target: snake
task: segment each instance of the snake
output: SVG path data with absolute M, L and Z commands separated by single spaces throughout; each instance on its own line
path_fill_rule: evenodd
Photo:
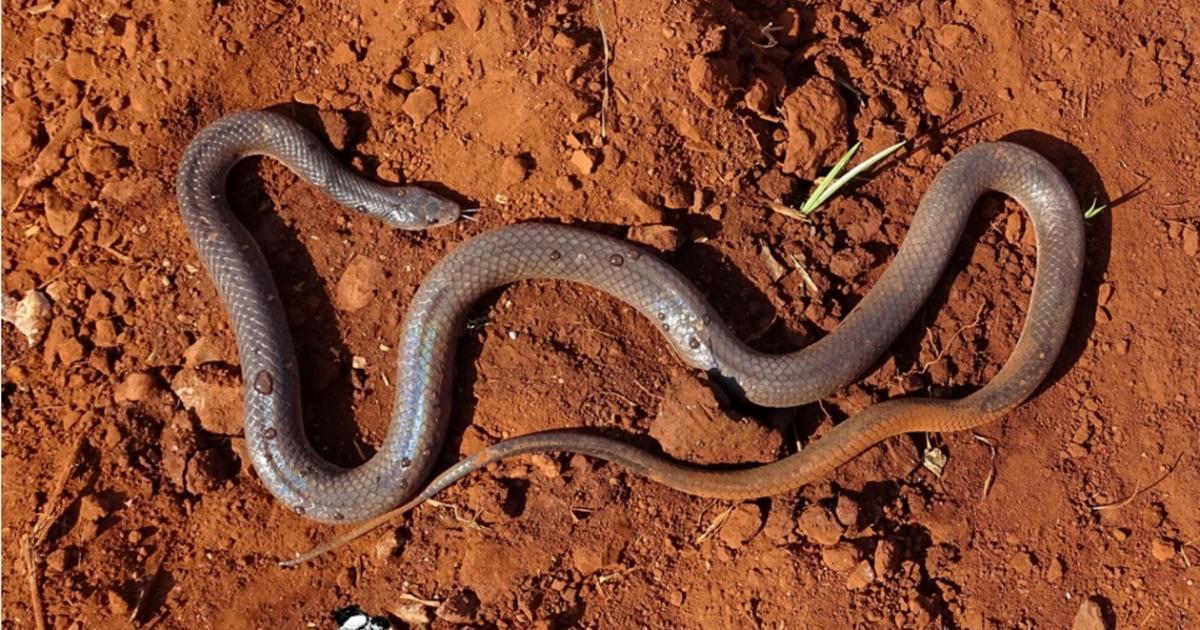
M 225 182 L 233 166 L 248 156 L 270 156 L 341 205 L 405 230 L 427 230 L 471 216 L 459 203 L 424 188 L 377 183 L 350 170 L 311 132 L 287 116 L 266 111 L 244 111 L 220 118 L 197 133 L 181 156 L 176 186 L 178 205 L 187 232 L 231 322 L 242 372 L 244 429 L 248 458 L 266 488 L 293 512 L 323 523 L 359 523 L 426 500 L 469 474 L 502 459 L 533 452 L 569 452 L 605 460 L 686 494 L 734 501 L 773 496 L 818 480 L 883 440 L 905 433 L 962 431 L 995 420 L 1033 395 L 1052 368 L 1069 332 L 1084 265 L 1083 216 L 1069 182 L 1052 163 L 1028 147 L 1001 141 L 978 143 L 954 155 L 942 167 L 923 196 L 903 240 L 878 280 L 833 330 L 814 343 L 786 354 L 764 353 L 743 343 L 686 276 L 645 246 L 574 226 L 532 221 L 484 231 L 455 246 L 429 272 L 412 298 L 400 327 L 393 408 L 385 438 L 370 459 L 352 468 L 335 465 L 316 452 L 304 433 L 297 359 L 279 293 L 261 249 L 231 208 Z M 718 469 L 693 465 L 580 429 L 547 430 L 498 441 L 453 464 L 429 481 L 448 428 L 455 352 L 471 306 L 490 291 L 524 279 L 569 281 L 593 287 L 631 306 L 654 325 L 686 366 L 706 372 L 741 399 L 764 408 L 795 407 L 817 401 L 850 384 L 873 365 L 921 308 L 940 280 L 979 198 L 991 190 L 1015 200 L 1028 215 L 1036 240 L 1036 268 L 1025 321 L 1016 345 L 995 377 L 974 392 L 957 400 L 912 396 L 888 399 L 847 418 L 797 452 L 766 464 Z

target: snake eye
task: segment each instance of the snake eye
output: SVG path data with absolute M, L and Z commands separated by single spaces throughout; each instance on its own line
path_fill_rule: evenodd
M 438 218 L 436 217 L 429 217 L 426 222 L 430 225 L 434 225 L 438 223 Z

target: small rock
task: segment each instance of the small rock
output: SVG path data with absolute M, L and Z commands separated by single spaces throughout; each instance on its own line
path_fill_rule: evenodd
M 839 542 L 844 529 L 826 509 L 818 505 L 812 505 L 804 510 L 799 519 L 798 526 L 801 532 L 809 539 L 823 546 L 830 546 Z
M 663 205 L 667 208 L 675 210 L 683 210 L 688 209 L 693 200 L 693 187 L 678 181 L 672 181 L 663 187 Z
M 41 338 L 47 327 L 47 321 L 50 316 L 51 303 L 44 293 L 35 289 L 27 291 L 19 302 L 5 294 L 2 311 L 3 321 L 12 324 L 26 339 L 29 347 L 33 347 Z
M 811 78 L 800 87 L 792 91 L 785 96 L 782 106 L 786 136 L 785 153 L 782 171 L 811 180 L 817 176 L 819 167 L 833 164 L 847 145 L 848 108 L 833 82 L 820 78 Z
M 511 185 L 522 182 L 526 179 L 533 168 L 533 161 L 531 156 L 526 153 L 508 156 L 503 162 L 500 169 L 500 182 L 505 185 Z
M 391 81 L 392 85 L 406 92 L 413 90 L 417 86 L 415 74 L 409 70 L 400 70 L 393 75 Z
M 119 403 L 144 401 L 148 399 L 161 389 L 158 380 L 154 375 L 147 372 L 135 372 L 127 376 L 114 390 L 114 399 Z
M 117 590 L 108 590 L 106 594 L 106 599 L 109 611 L 116 617 L 122 618 L 128 616 L 130 610 L 130 606 L 123 596 Z
M 299 104 L 314 105 L 318 103 L 318 97 L 314 92 L 307 90 L 301 90 L 293 93 L 293 100 Z
M 335 303 L 339 309 L 349 312 L 355 312 L 365 307 L 373 298 L 379 286 L 384 280 L 384 271 L 382 265 L 371 257 L 356 255 L 346 267 L 335 288 Z
M 235 435 L 242 432 L 242 392 L 238 375 L 219 364 L 208 364 L 193 368 L 189 367 L 182 370 L 172 379 L 170 386 L 185 408 L 194 411 L 202 428 L 211 433 L 222 435 Z
M 720 540 L 733 550 L 742 547 L 757 535 L 763 529 L 763 517 L 761 509 L 753 503 L 742 503 L 733 510 L 720 529 L 719 536 Z
M 562 31 L 557 31 L 552 39 L 552 44 L 559 48 L 567 49 L 575 47 L 577 44 L 576 40 L 566 33 Z
M 858 525 L 861 509 L 857 501 L 847 495 L 843 494 L 838 497 L 835 509 L 835 515 L 838 521 L 848 529 L 856 529 Z
M 1094 598 L 1089 598 L 1082 603 L 1074 619 L 1072 626 L 1072 630 L 1111 630 L 1111 626 L 1105 621 L 1102 608 L 1099 602 Z
M 421 87 L 412 91 L 405 100 L 402 110 L 417 124 L 421 124 L 438 110 L 439 105 L 437 95 L 431 90 L 425 87 Z
M 388 611 L 402 622 L 410 626 L 424 626 L 432 623 L 432 618 L 425 606 L 418 604 L 408 604 L 398 606 Z
M 95 493 L 82 497 L 80 501 L 79 516 L 80 521 L 87 523 L 96 523 L 108 515 L 110 511 L 104 504 L 104 503 Z
M 1196 256 L 1200 248 L 1200 232 L 1195 226 L 1189 225 L 1184 227 L 1182 234 L 1182 241 L 1184 253 L 1189 256 Z
M 636 224 L 643 225 L 661 224 L 665 217 L 663 211 L 651 203 L 643 194 L 628 188 L 617 194 L 616 200 L 619 205 Z
M 1032 554 L 1024 552 L 1016 552 L 1009 560 L 1009 566 L 1020 575 L 1027 577 L 1033 574 L 1035 563 Z
M 114 145 L 104 144 L 98 144 L 85 147 L 79 153 L 77 158 L 79 163 L 87 173 L 100 178 L 112 177 L 114 172 L 121 166 L 123 159 L 121 152 Z
M 1060 558 L 1053 558 L 1050 562 L 1046 572 L 1046 580 L 1050 583 L 1057 583 L 1062 577 L 1065 570 L 1065 566 L 1063 562 Z
M 670 254 L 677 250 L 681 243 L 678 231 L 675 227 L 666 225 L 631 226 L 626 237 L 632 241 L 646 245 L 664 254 Z
M 71 203 L 54 189 L 46 189 L 43 194 L 43 206 L 49 229 L 54 234 L 61 237 L 68 236 L 81 222 L 83 214 L 83 209 Z
M 340 42 L 334 46 L 329 60 L 331 64 L 336 66 L 349 64 L 357 61 L 358 57 L 354 50 L 349 42 Z
M 1151 546 L 1151 554 L 1156 560 L 1161 562 L 1169 560 L 1174 557 L 1176 551 L 1174 543 L 1165 539 L 1159 538 L 1152 541 Z
M 186 349 L 183 354 L 185 363 L 185 367 L 194 367 L 223 360 L 223 358 L 218 352 L 211 338 L 207 336 L 201 336 Z
M 688 78 L 691 89 L 706 105 L 716 108 L 723 107 L 730 101 L 735 89 L 740 83 L 740 71 L 735 61 L 698 55 L 691 62 L 688 73 Z
M 847 576 L 845 584 L 848 589 L 853 590 L 860 590 L 866 587 L 876 578 L 871 564 L 865 560 L 862 560 L 851 573 Z
M 55 359 L 68 366 L 80 361 L 84 354 L 84 347 L 75 334 L 75 327 L 71 320 L 65 317 L 57 317 L 51 321 L 46 338 L 43 354 L 44 361 L 48 364 L 53 364 Z
M 873 562 L 873 568 L 875 575 L 884 576 L 896 570 L 899 566 L 899 557 L 900 555 L 898 546 L 893 540 L 886 538 L 882 538 L 877 542 Z
M 576 177 L 569 175 L 561 175 L 555 179 L 555 187 L 561 191 L 566 192 L 572 192 L 578 190 L 581 185 Z
M 829 569 L 839 572 L 847 572 L 856 567 L 862 559 L 862 555 L 858 548 L 850 543 L 842 542 L 830 547 L 823 548 L 821 552 L 822 561 Z
M 591 174 L 595 171 L 596 165 L 596 158 L 593 152 L 585 149 L 577 149 L 572 154 L 569 160 L 572 165 L 582 174 L 586 176 Z
M 469 31 L 477 31 L 481 28 L 483 16 L 481 0 L 454 0 L 452 4 L 455 12 Z
M 944 116 L 950 113 L 954 107 L 956 96 L 954 90 L 947 84 L 937 84 L 926 87 L 923 92 L 923 96 L 927 109 L 936 116 Z
M 1024 230 L 1024 225 L 1021 213 L 1013 213 L 1008 216 L 1005 225 L 1005 237 L 1008 242 L 1012 244 L 1019 244 L 1021 240 Z
M 864 270 L 866 266 L 861 259 L 861 253 L 851 249 L 840 249 L 832 255 L 829 264 L 829 270 L 839 277 L 848 280 L 852 280 L 858 277 Z
M 452 595 L 439 606 L 436 616 L 450 623 L 461 624 L 468 624 L 472 622 L 481 602 L 478 597 L 471 589 L 463 589 Z

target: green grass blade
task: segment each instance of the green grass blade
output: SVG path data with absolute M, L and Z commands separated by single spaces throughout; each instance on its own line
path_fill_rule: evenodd
M 817 200 L 823 198 L 826 192 L 833 184 L 841 171 L 848 163 L 856 153 L 861 146 L 861 142 L 853 144 L 849 149 L 820 181 L 802 206 L 801 211 L 805 216 L 814 211 L 820 204 Z
M 1083 212 L 1085 220 L 1089 220 L 1097 216 L 1106 209 L 1108 208 L 1108 204 L 1097 205 L 1098 200 L 1093 200 L 1091 206 Z
M 806 215 L 814 211 L 856 177 L 869 169 L 905 145 L 907 141 L 901 141 L 882 150 L 856 166 L 846 173 L 838 177 L 838 173 L 843 169 L 862 143 L 857 143 L 845 154 L 816 188 L 802 207 L 801 212 Z

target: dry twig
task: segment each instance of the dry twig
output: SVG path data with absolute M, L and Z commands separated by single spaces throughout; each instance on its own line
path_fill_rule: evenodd
M 1140 480 L 1135 485 L 1134 492 L 1125 498 L 1111 503 L 1096 505 L 1088 505 L 1089 509 L 1095 511 L 1100 511 L 1120 508 L 1128 505 L 1141 494 L 1155 487 L 1173 473 L 1182 459 L 1184 453 L 1182 450 L 1166 472 L 1157 479 L 1144 487 L 1140 487 Z

